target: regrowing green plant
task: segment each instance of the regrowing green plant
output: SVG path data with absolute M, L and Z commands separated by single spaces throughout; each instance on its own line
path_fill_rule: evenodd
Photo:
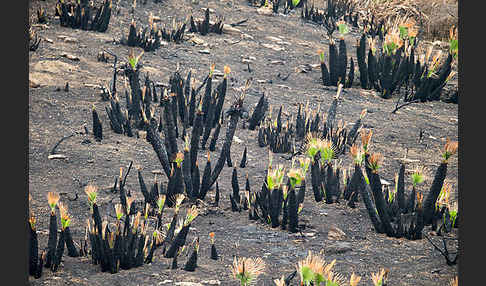
M 240 286 L 245 286 L 254 285 L 256 280 L 259 275 L 263 273 L 265 268 L 265 262 L 260 258 L 234 257 L 233 264 L 231 268 L 232 272 L 234 278 L 240 281 Z
M 87 194 L 88 198 L 88 202 L 90 206 L 91 210 L 93 210 L 93 206 L 96 202 L 97 194 L 97 189 L 96 187 L 92 185 L 87 185 L 85 189 L 85 193 Z
M 457 27 L 452 26 L 450 29 L 449 42 L 449 53 L 453 55 L 455 59 L 456 57 L 457 59 L 458 49 L 458 42 L 457 31 Z
M 423 168 L 419 168 L 417 167 L 412 174 L 412 183 L 414 188 L 416 188 L 418 184 L 421 184 L 424 180 L 423 172 Z
M 128 60 L 130 65 L 133 70 L 135 70 L 137 66 L 139 60 L 144 53 L 144 51 L 142 51 L 139 55 L 135 57 L 133 49 L 130 49 Z
M 268 172 L 267 179 L 267 187 L 269 191 L 280 188 L 283 182 L 284 174 L 284 166 L 280 164 L 274 169 L 270 168 Z

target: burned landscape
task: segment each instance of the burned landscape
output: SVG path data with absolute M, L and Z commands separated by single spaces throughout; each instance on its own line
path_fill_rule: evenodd
M 340 1 L 154 0 L 45 1 L 29 1 L 30 28 L 29 65 L 29 284 L 35 285 L 250 285 L 240 281 L 250 277 L 254 285 L 448 285 L 458 275 L 458 147 L 457 29 L 444 19 L 442 30 L 433 30 L 431 16 L 417 1 L 384 1 L 379 10 L 375 1 Z M 458 9 L 456 1 L 436 1 L 437 13 L 447 15 Z

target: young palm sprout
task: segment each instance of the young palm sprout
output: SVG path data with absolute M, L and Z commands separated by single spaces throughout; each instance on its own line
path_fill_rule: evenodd
M 210 258 L 214 260 L 216 260 L 220 257 L 219 256 L 216 249 L 215 244 L 214 236 L 215 236 L 214 232 L 210 232 L 209 234 L 211 247 L 211 253 Z
M 286 286 L 285 279 L 283 275 L 282 276 L 280 279 L 274 279 L 274 282 L 276 286 Z
M 306 258 L 298 262 L 296 269 L 300 276 L 301 281 L 301 285 L 307 286 L 312 285 L 319 285 L 323 282 L 329 282 L 329 285 L 337 285 L 332 283 L 343 280 L 340 275 L 336 275 L 332 272 L 332 268 L 334 267 L 336 260 L 334 260 L 328 264 L 325 263 L 324 259 L 317 255 L 314 255 L 310 250 Z
M 57 230 L 57 218 L 56 214 L 55 209 L 59 201 L 59 194 L 56 192 L 48 192 L 47 197 L 49 205 L 51 209 L 49 225 L 48 249 L 46 260 L 44 267 L 49 268 L 55 263 L 56 251 L 56 243 L 58 239 Z
M 50 205 L 51 211 L 51 215 L 53 215 L 55 214 L 55 210 L 56 206 L 58 203 L 60 198 L 59 193 L 55 192 L 48 192 L 47 196 L 49 207 Z
M 130 65 L 132 68 L 132 70 L 136 70 L 138 62 L 141 57 L 144 53 L 144 51 L 140 51 L 142 52 L 137 56 L 134 55 L 134 51 L 135 50 L 131 49 L 130 50 L 128 58 L 128 61 Z
M 421 168 L 417 167 L 413 172 L 412 177 L 412 183 L 414 188 L 416 188 L 418 184 L 420 184 L 424 181 L 423 170 L 424 169 L 423 167 Z
M 305 175 L 307 172 L 310 165 L 311 159 L 309 158 L 299 158 L 300 168 L 301 174 L 302 179 L 305 179 Z
M 340 34 L 341 38 L 343 38 L 345 34 L 346 34 L 350 31 L 349 30 L 345 22 L 341 20 L 336 22 L 336 26 L 338 27 L 338 30 Z
M 306 136 L 306 145 L 305 151 L 306 149 L 306 155 L 310 158 L 311 162 L 314 162 L 314 159 L 316 155 L 320 150 L 320 146 L 322 145 L 322 139 L 319 138 L 314 136 L 310 133 Z
M 114 205 L 116 217 L 118 221 L 120 221 L 124 214 L 123 211 L 123 207 L 120 203 Z
M 302 169 L 292 168 L 287 173 L 287 175 L 289 178 L 292 188 L 295 188 L 296 186 L 301 184 L 303 179 L 304 179 Z M 305 177 L 305 172 L 304 175 Z
M 160 194 L 157 200 L 158 212 L 159 215 L 162 214 L 163 209 L 165 204 L 166 196 L 165 194 L 161 194 L 161 196 Z
M 380 286 L 385 285 L 386 281 L 387 275 L 389 271 L 382 268 L 379 272 L 371 274 L 371 278 L 373 282 L 374 286 Z
M 175 198 L 175 202 L 176 200 L 174 211 L 177 213 L 178 212 L 183 201 L 185 199 L 185 195 L 183 194 L 177 194 Z
M 450 202 L 447 207 L 449 212 L 449 215 L 451 219 L 451 227 L 454 227 L 458 212 L 458 206 L 457 202 Z
M 458 286 L 459 284 L 458 280 L 458 276 L 456 276 L 450 280 L 449 285 L 450 286 Z
M 416 197 L 417 195 L 417 206 L 420 210 L 422 208 L 423 200 L 423 194 L 421 192 L 417 192 Z
M 452 54 L 456 59 L 458 52 L 458 44 L 457 27 L 453 26 L 450 28 L 449 39 L 449 53 Z
M 274 169 L 270 167 L 268 172 L 267 179 L 267 187 L 269 191 L 271 191 L 275 189 L 279 189 L 283 182 L 284 176 L 284 169 L 283 165 L 277 165 L 277 168 Z
M 87 194 L 88 198 L 88 202 L 90 206 L 92 212 L 93 210 L 93 206 L 96 202 L 97 194 L 97 189 L 96 187 L 92 185 L 89 185 L 85 187 L 85 193 Z
M 354 271 L 351 275 L 350 280 L 349 282 L 350 286 L 357 286 L 361 279 L 361 277 L 357 275 L 354 274 Z
M 231 268 L 233 277 L 240 281 L 240 285 L 243 286 L 255 285 L 257 277 L 264 272 L 265 267 L 265 263 L 260 257 L 256 258 L 252 258 L 240 257 L 241 258 L 234 257 L 233 264 Z
M 377 173 L 379 168 L 381 167 L 380 164 L 380 162 L 383 157 L 380 153 L 372 153 L 374 154 L 370 155 L 369 162 L 369 166 L 374 173 Z
M 303 203 L 300 203 L 298 207 L 298 213 L 300 213 L 303 209 Z
M 369 145 L 372 134 L 372 130 L 371 129 L 365 130 L 367 129 L 363 129 L 360 134 L 361 134 L 361 141 L 363 148 L 365 154 L 367 154 L 369 150 Z
M 198 210 L 195 204 L 189 209 L 187 211 L 186 217 L 184 221 L 184 226 L 186 226 L 190 224 L 198 215 Z
M 386 34 L 385 39 L 383 46 L 383 50 L 385 51 L 387 55 L 394 55 L 397 50 L 403 45 L 403 40 L 401 39 L 399 30 L 395 29 L 394 30 Z
M 365 152 L 364 147 L 362 148 L 355 144 L 353 144 L 350 149 L 350 153 L 354 160 L 354 163 L 359 166 L 361 166 L 364 159 Z
M 182 152 L 178 152 L 175 157 L 174 162 L 176 162 L 178 168 L 181 168 L 181 163 L 183 162 L 184 158 L 184 154 Z
M 436 202 L 436 210 L 438 210 L 442 207 L 446 206 L 449 204 L 449 200 L 452 189 L 452 187 L 450 183 L 445 182 L 442 188 L 438 198 Z
M 446 143 L 444 147 L 444 151 L 442 154 L 443 158 L 444 158 L 443 162 L 448 162 L 448 159 L 457 152 L 458 148 L 458 142 L 456 141 L 450 141 L 447 137 L 446 142 Z
M 127 210 L 126 216 L 127 215 L 129 215 L 131 210 L 131 207 L 133 203 L 135 200 L 135 198 L 134 197 L 130 197 L 126 196 Z
M 335 148 L 330 140 L 320 140 L 319 145 L 319 149 L 321 156 L 322 163 L 326 163 L 330 164 L 333 158 L 334 160 L 335 156 Z
M 59 202 L 58 205 L 60 213 L 61 220 L 61 224 L 62 230 L 65 230 L 67 226 L 68 228 L 69 226 L 71 221 L 71 217 L 68 212 L 67 209 L 67 207 L 61 202 Z
M 147 220 L 148 218 L 150 208 L 150 204 L 148 203 L 145 204 L 144 215 L 144 220 Z

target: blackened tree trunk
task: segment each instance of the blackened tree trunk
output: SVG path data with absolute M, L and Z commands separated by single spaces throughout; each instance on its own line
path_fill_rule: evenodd
M 226 131 L 225 141 L 221 150 L 220 156 L 215 166 L 211 176 L 210 186 L 212 186 L 216 181 L 220 173 L 229 154 L 231 146 L 236 129 L 240 114 L 237 112 L 231 114 L 227 130 Z
M 198 195 L 199 199 L 204 200 L 205 197 L 211 186 L 210 187 L 211 171 L 211 163 L 209 155 L 208 154 L 208 158 L 203 174 L 203 176 L 199 193 Z
M 428 194 L 424 202 L 423 207 L 423 220 L 425 225 L 430 225 L 435 209 L 435 204 L 440 193 L 442 189 L 443 183 L 447 173 L 447 162 L 442 162 L 436 171 L 436 173 L 430 189 Z
M 61 231 L 57 245 L 53 261 L 51 268 L 52 272 L 56 272 L 61 262 L 62 257 L 64 250 L 65 242 L 64 231 Z
M 48 246 L 48 250 L 45 262 L 44 267 L 49 268 L 51 267 L 53 262 L 55 259 L 55 254 L 57 239 L 57 217 L 56 215 L 51 213 L 50 217 L 49 228 Z
M 249 121 L 249 127 L 247 127 L 251 130 L 255 130 L 256 127 L 259 126 L 264 117 L 266 112 L 268 108 L 268 101 L 264 93 L 263 93 L 259 100 L 259 101 L 252 114 Z
M 332 41 L 329 45 L 329 69 L 330 81 L 332 86 L 336 86 L 338 85 L 339 73 L 339 61 L 338 52 L 336 46 Z
M 338 62 L 338 83 L 344 84 L 343 85 L 343 87 L 346 83 L 346 78 L 347 58 L 347 51 L 346 44 L 344 39 L 340 39 L 339 41 Z
M 377 173 L 371 172 L 371 177 L 369 178 L 370 182 L 370 185 L 373 195 L 377 210 L 384 229 L 386 233 L 389 237 L 392 237 L 396 234 L 391 224 L 391 220 L 390 218 L 388 209 L 385 200 L 383 196 L 381 181 L 379 176 Z
M 405 170 L 405 166 L 402 162 L 400 165 L 399 175 L 398 173 L 397 192 L 396 197 L 398 205 L 400 209 L 400 213 L 404 211 L 406 207 L 405 202 L 404 188 L 405 184 L 404 182 Z
M 29 275 L 34 276 L 36 272 L 39 258 L 38 257 L 38 244 L 37 233 L 35 227 L 33 228 L 30 223 L 27 223 L 29 230 L 30 235 L 29 240 Z
M 93 105 L 92 113 L 93 125 L 93 134 L 95 138 L 95 140 L 100 142 L 103 138 L 102 129 L 102 124 L 99 118 L 98 114 L 96 110 Z
M 287 199 L 288 199 L 288 230 L 292 233 L 296 233 L 298 230 L 298 204 L 294 189 L 292 187 L 289 191 Z
M 68 256 L 73 257 L 79 257 L 80 255 L 78 249 L 75 247 L 69 227 L 67 227 L 64 229 L 64 233 L 65 241 L 68 253 Z
M 314 157 L 314 162 L 311 163 L 311 182 L 315 200 L 318 202 L 322 201 L 323 197 L 322 198 L 321 183 L 321 179 L 320 168 L 318 156 L 317 154 L 315 158 Z
M 151 144 L 162 166 L 167 177 L 171 176 L 170 175 L 171 169 L 167 152 L 165 146 L 156 129 L 156 123 L 154 119 L 153 121 L 154 124 L 146 124 L 146 129 L 147 133 L 146 137 L 147 141 Z
M 370 195 L 367 189 L 367 185 L 363 175 L 361 167 L 359 165 L 355 164 L 355 168 L 354 172 L 358 174 L 359 188 L 360 196 L 362 197 L 370 218 L 374 227 L 375 231 L 378 233 L 383 233 L 384 231 L 381 222 L 378 217 L 377 211 L 370 197 Z
M 218 139 L 221 127 L 221 123 L 219 121 L 214 131 L 213 132 L 209 147 L 210 152 L 211 151 L 215 151 L 217 139 Z

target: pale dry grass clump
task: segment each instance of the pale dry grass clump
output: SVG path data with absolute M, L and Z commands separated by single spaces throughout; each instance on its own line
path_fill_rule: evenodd
M 378 22 L 383 19 L 388 27 L 393 27 L 407 19 L 413 19 L 418 25 L 422 39 L 430 41 L 439 40 L 447 41 L 450 27 L 458 24 L 458 0 L 359 0 L 352 0 L 355 4 L 355 11 L 359 12 L 363 18 L 370 18 L 372 14 Z

